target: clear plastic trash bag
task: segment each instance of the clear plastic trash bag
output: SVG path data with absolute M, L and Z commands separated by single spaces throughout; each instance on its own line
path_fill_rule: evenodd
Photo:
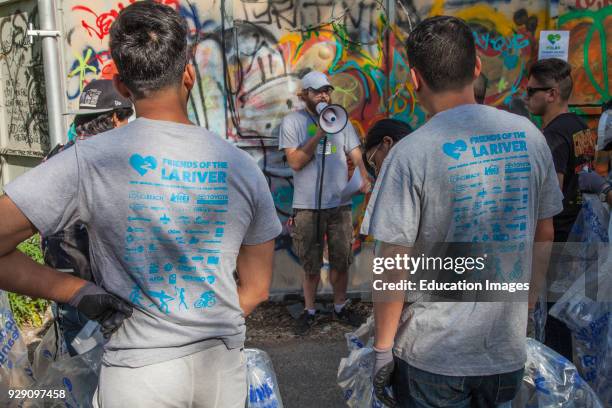
M 384 408 L 385 406 L 376 398 L 372 384 L 372 373 L 374 362 L 374 352 L 372 348 L 368 346 L 352 350 L 347 358 L 342 359 L 339 366 L 337 380 L 339 385 L 343 392 L 343 396 L 348 407 L 355 408 Z
M 610 238 L 608 234 L 608 228 L 610 216 L 608 206 L 603 204 L 595 194 L 583 194 L 583 204 L 572 227 L 570 234 L 560 253 L 556 254 L 556 261 L 558 270 L 556 279 L 550 285 L 549 290 L 560 297 L 587 271 L 596 272 L 598 267 L 610 255 Z
M 533 339 L 527 338 L 527 359 L 522 387 L 512 403 L 512 408 L 605 408 L 589 385 L 580 377 L 575 366 L 565 358 L 551 349 Z
M 372 374 L 374 362 L 374 352 L 372 348 L 374 335 L 374 321 L 371 315 L 365 323 L 354 332 L 345 334 L 348 349 L 350 353 L 348 357 L 341 359 L 338 371 L 337 378 L 338 383 L 343 392 L 343 397 L 348 406 L 352 408 L 384 408 L 385 406 L 376 398 L 372 384 Z
M 36 348 L 33 358 L 32 369 L 34 374 L 34 378 L 40 378 L 44 376 L 48 368 L 53 362 L 65 359 L 70 357 L 63 337 L 56 322 L 51 325 Z
M 7 292 L 0 291 L 0 406 L 7 407 L 15 400 L 10 400 L 8 392 L 10 389 L 17 390 L 28 388 L 34 381 L 32 369 L 28 357 L 28 351 L 10 308 Z
M 607 407 L 612 407 L 612 301 L 595 301 L 585 295 L 585 288 L 590 284 L 585 281 L 586 274 L 577 281 L 551 309 L 550 314 L 564 322 L 572 332 L 573 346 L 573 359 L 581 375 L 590 385 Z M 590 275 L 591 278 L 598 276 L 598 293 L 612 295 L 612 257 L 609 257 L 606 263 L 600 266 L 599 271 L 606 272 L 599 275 Z
M 86 353 L 56 361 L 49 365 L 44 375 L 40 378 L 30 388 L 34 390 L 63 390 L 63 397 L 57 399 L 35 400 L 29 400 L 18 406 L 24 408 L 92 408 L 92 399 L 98 384 L 101 361 L 103 353 L 103 346 L 98 346 Z
M 582 196 L 583 202 L 582 207 L 572 227 L 572 229 L 568 237 L 568 242 L 610 242 L 610 238 L 608 234 L 608 228 L 610 213 L 608 205 L 602 203 L 597 194 L 588 194 L 584 193 Z
M 281 397 L 276 376 L 271 360 L 266 352 L 258 349 L 245 349 L 244 352 L 246 357 L 247 371 L 247 379 L 248 391 L 246 408 L 283 408 L 282 398 Z
M 527 359 L 522 387 L 516 397 L 510 405 L 514 408 L 604 408 L 604 406 L 586 382 L 581 378 L 573 364 L 563 357 L 534 339 L 527 338 Z M 361 336 L 372 331 L 372 322 L 369 320 L 354 333 L 350 333 L 346 335 L 350 353 L 348 357 L 341 360 L 338 372 L 338 383 L 342 390 L 348 406 L 356 408 L 384 408 L 383 404 L 374 397 L 371 374 L 374 362 L 374 352 L 371 346 L 372 338 L 365 339 Z

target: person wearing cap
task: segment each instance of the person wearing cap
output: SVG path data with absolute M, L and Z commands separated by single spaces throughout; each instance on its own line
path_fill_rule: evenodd
M 316 106 L 322 102 L 330 104 L 334 88 L 325 73 L 312 70 L 301 79 L 300 99 L 304 102 L 304 108 L 286 115 L 282 120 L 279 137 L 279 148 L 284 150 L 287 162 L 293 171 L 294 184 L 293 207 L 294 211 L 292 236 L 294 249 L 305 272 L 303 283 L 305 309 L 297 323 L 296 334 L 305 335 L 316 320 L 314 301 L 319 282 L 323 256 L 323 240 L 326 235 L 329 250 L 330 278 L 334 293 L 334 318 L 352 325 L 359 325 L 362 319 L 347 306 L 346 293 L 348 282 L 348 272 L 352 259 L 351 245 L 353 232 L 351 206 L 342 204 L 342 192 L 347 184 L 348 174 L 346 155 L 348 155 L 362 176 L 361 192 L 367 192 L 370 188 L 370 181 L 361 156 L 360 140 L 350 121 L 340 133 L 326 134 L 318 125 Z
M 117 92 L 111 80 L 94 80 L 84 87 L 79 100 L 79 109 L 75 111 L 66 113 L 76 115 L 74 121 L 76 133 L 76 138 L 64 145 L 59 145 L 55 148 L 45 157 L 45 161 L 50 159 L 57 154 L 73 146 L 74 143 L 107 131 L 127 124 L 128 118 L 134 114 L 132 102 Z M 64 271 L 88 281 L 94 282 L 91 271 L 91 262 L 89 254 L 89 237 L 86 228 L 83 224 L 78 223 L 55 234 L 41 237 L 41 243 L 45 264 L 59 270 Z M 52 308 L 59 330 L 62 334 L 68 351 L 71 356 L 78 354 L 72 345 L 73 341 L 89 320 L 85 315 L 72 306 L 66 303 L 58 303 Z
M 112 80 L 99 79 L 91 81 L 82 91 L 79 101 L 79 110 L 66 113 L 76 115 L 74 119 L 75 131 L 77 138 L 82 139 L 125 125 L 134 112 L 131 101 L 118 93 L 113 85 Z

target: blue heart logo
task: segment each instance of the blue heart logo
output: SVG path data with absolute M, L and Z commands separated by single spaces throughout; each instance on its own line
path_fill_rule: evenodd
M 157 168 L 157 162 L 155 158 L 151 156 L 143 157 L 139 154 L 135 154 L 130 157 L 129 164 L 142 176 L 148 172 L 149 170 L 153 170 Z
M 458 140 L 454 143 L 445 143 L 443 146 L 443 152 L 450 157 L 456 160 L 460 158 L 461 152 L 467 151 L 467 144 L 462 140 Z

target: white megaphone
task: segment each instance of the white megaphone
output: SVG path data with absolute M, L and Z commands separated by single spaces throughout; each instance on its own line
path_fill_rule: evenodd
M 341 132 L 346 127 L 348 120 L 348 115 L 346 111 L 342 106 L 335 104 L 328 104 L 324 102 L 320 102 L 316 107 L 316 110 L 319 116 L 318 121 L 319 127 L 325 132 L 329 134 L 335 134 Z

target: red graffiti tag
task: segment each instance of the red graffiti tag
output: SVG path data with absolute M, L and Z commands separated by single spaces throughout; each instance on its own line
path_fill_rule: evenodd
M 73 7 L 71 11 L 83 11 L 92 15 L 95 17 L 95 23 L 90 23 L 84 20 L 81 20 L 81 24 L 92 38 L 94 33 L 100 40 L 104 39 L 110 32 L 110 28 L 113 22 L 117 17 L 120 11 L 126 7 L 122 3 L 118 3 L 117 8 L 100 14 L 99 15 L 88 7 L 79 5 Z M 156 2 L 162 4 L 170 6 L 178 10 L 179 4 L 179 0 L 156 0 Z M 130 4 L 136 2 L 136 0 L 128 0 Z
M 576 8 L 579 9 L 594 9 L 599 10 L 608 6 L 612 5 L 612 0 L 576 0 Z
M 117 6 L 118 10 L 113 9 L 108 12 L 104 12 L 99 15 L 88 7 L 84 6 L 74 6 L 71 11 L 84 11 L 94 16 L 95 18 L 95 23 L 91 24 L 83 19 L 81 22 L 82 26 L 86 29 L 88 33 L 92 38 L 94 33 L 100 40 L 104 39 L 109 33 L 112 22 L 116 19 L 119 13 L 125 6 L 120 2 Z M 129 0 L 131 4 L 137 0 Z

